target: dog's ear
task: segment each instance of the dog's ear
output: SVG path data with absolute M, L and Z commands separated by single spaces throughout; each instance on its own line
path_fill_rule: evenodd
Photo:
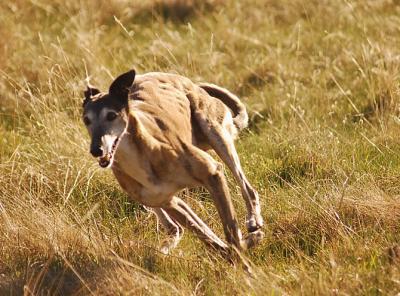
M 89 85 L 88 85 L 86 90 L 84 91 L 84 95 L 83 108 L 91 99 L 91 97 L 96 95 L 101 92 L 100 91 L 100 90 Z
M 112 83 L 109 89 L 109 94 L 110 94 L 125 102 L 128 98 L 129 88 L 132 84 L 135 78 L 135 70 L 131 70 L 122 74 L 115 79 Z

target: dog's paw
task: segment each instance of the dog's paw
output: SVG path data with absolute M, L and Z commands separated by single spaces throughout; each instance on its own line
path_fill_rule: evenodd
M 170 254 L 170 253 L 173 248 L 172 248 L 168 245 L 162 244 L 159 250 L 162 254 L 166 255 Z
M 251 233 L 255 232 L 263 227 L 264 223 L 263 219 L 261 215 L 256 216 L 255 214 L 254 216 L 252 216 L 246 220 L 246 227 L 248 232 Z
M 181 236 L 172 236 L 174 237 L 169 237 L 162 242 L 159 250 L 162 254 L 166 255 L 170 254 L 173 249 L 177 246 L 181 238 Z
M 245 249 L 249 249 L 255 246 L 261 242 L 265 235 L 264 232 L 259 229 L 249 233 L 243 240 L 244 241 Z

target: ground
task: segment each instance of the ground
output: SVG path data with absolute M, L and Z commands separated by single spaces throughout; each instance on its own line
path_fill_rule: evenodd
M 233 0 L 103 1 L 20 0 L 0 2 L 0 198 L 0 294 L 117 295 L 396 295 L 400 290 L 400 182 L 400 139 L 400 2 L 396 0 L 293 0 L 237 1 Z M 80 119 L 85 78 L 90 75 L 92 83 L 105 91 L 114 77 L 134 67 L 137 72 L 166 71 L 185 75 L 196 81 L 211 82 L 225 87 L 239 95 L 248 108 L 251 120 L 249 129 L 242 133 L 237 145 L 245 172 L 261 196 L 266 236 L 262 244 L 244 255 L 254 263 L 255 274 L 250 278 L 240 267 L 234 267 L 208 249 L 188 231 L 178 248 L 168 257 L 157 250 L 165 235 L 157 228 L 155 216 L 128 200 L 109 171 L 102 170 L 88 152 L 89 138 Z M 207 192 L 200 188 L 180 194 L 221 237 L 222 231 L 216 211 Z M 230 187 L 241 224 L 244 230 L 245 208 L 237 186 L 227 171 Z

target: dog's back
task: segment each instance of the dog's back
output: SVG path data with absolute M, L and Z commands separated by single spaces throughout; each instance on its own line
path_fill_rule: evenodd
M 177 141 L 191 142 L 192 138 L 190 117 L 190 103 L 187 99 L 184 90 L 184 85 L 185 81 L 176 78 L 175 75 L 160 73 L 150 73 L 142 75 L 137 75 L 130 91 L 129 110 L 130 114 L 138 119 L 147 133 L 159 141 L 168 143 L 174 146 Z
M 140 121 L 144 124 L 148 132 L 155 138 L 173 143 L 178 141 L 187 141 L 203 149 L 208 149 L 209 147 L 201 129 L 196 114 L 208 114 L 205 120 L 215 122 L 216 124 L 223 125 L 233 138 L 236 138 L 237 132 L 247 127 L 248 117 L 245 107 L 236 96 L 225 89 L 212 84 L 201 83 L 197 85 L 187 78 L 182 76 L 168 73 L 151 72 L 141 75 L 137 75 L 130 91 L 130 98 L 129 109 L 132 115 L 140 117 Z

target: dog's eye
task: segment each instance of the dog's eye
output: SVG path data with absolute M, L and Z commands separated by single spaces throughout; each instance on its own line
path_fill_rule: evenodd
M 106 119 L 109 121 L 114 121 L 112 120 L 116 119 L 117 115 L 115 112 L 109 112 L 108 114 L 107 112 Z
M 90 120 L 86 115 L 83 119 L 83 121 L 86 126 L 90 125 L 91 121 Z

